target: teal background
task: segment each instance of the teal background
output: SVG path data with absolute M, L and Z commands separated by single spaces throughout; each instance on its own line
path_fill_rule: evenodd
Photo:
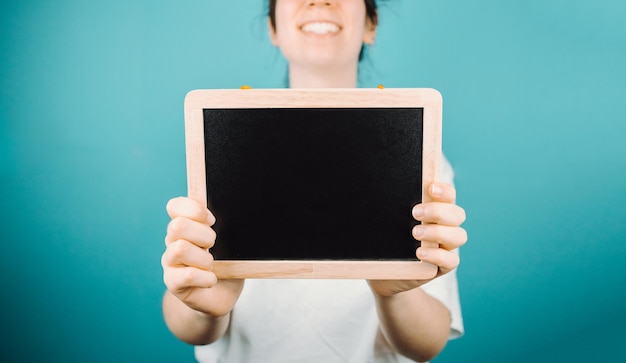
M 160 300 L 163 290 L 160 262 L 167 219 L 164 207 L 170 197 L 186 194 L 183 118 L 184 93 L 195 88 L 283 87 L 286 67 L 279 53 L 268 44 L 262 1 L 182 1 L 3 0 L 0 5 L 0 148 L 1 252 L 0 360 L 7 362 L 36 362 L 193 361 L 192 348 L 174 339 L 161 319 Z M 463 248 L 459 279 L 467 335 L 450 343 L 436 362 L 539 362 L 626 361 L 626 237 L 626 110 L 626 2 L 617 0 L 435 1 L 391 0 L 381 7 L 379 35 L 360 74 L 363 87 L 435 87 L 444 95 L 444 150 L 456 169 L 459 202 L 468 212 L 469 245 Z

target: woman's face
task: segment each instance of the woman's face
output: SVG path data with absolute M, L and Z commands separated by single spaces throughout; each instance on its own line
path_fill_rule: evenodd
M 318 1 L 294 0 L 278 0 L 276 4 L 275 21 L 275 28 L 270 25 L 270 37 L 274 45 L 279 47 L 290 64 L 305 67 L 339 67 L 357 64 L 360 51 L 363 43 L 372 44 L 374 40 L 376 28 L 366 15 L 364 0 L 340 0 Z

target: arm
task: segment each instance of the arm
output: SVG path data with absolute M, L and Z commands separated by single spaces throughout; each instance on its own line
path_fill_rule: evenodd
M 166 323 L 171 332 L 182 341 L 194 345 L 202 345 L 212 343 L 221 337 L 228 327 L 230 317 L 230 313 L 220 317 L 215 317 L 205 313 L 192 309 L 170 292 L 166 291 L 163 300 L 163 311 Z
M 371 280 L 369 284 L 374 294 L 382 332 L 390 344 L 401 354 L 418 361 L 428 361 L 435 357 L 443 348 L 447 342 L 450 329 L 450 313 L 443 304 L 418 287 L 431 280 L 414 281 L 410 280 L 387 281 L 383 280 Z M 439 248 L 418 248 L 416 253 L 420 260 L 434 264 L 439 267 L 436 278 L 449 272 L 456 268 L 460 261 L 458 255 L 452 251 L 466 243 L 467 237 L 465 230 L 459 226 L 465 221 L 465 213 L 463 209 L 455 205 L 455 189 L 449 184 L 434 184 L 428 189 L 433 201 L 417 205 L 413 210 L 414 218 L 423 223 L 414 227 L 413 232 L 414 239 L 439 243 Z
M 208 251 L 215 243 L 215 233 L 211 227 L 216 220 L 211 213 L 189 198 L 174 198 L 167 204 L 167 211 L 171 218 L 165 239 L 166 249 L 162 257 L 163 275 L 167 290 L 163 299 L 163 312 L 166 324 L 173 334 L 183 341 L 196 345 L 211 343 L 223 335 L 229 324 L 230 313 L 243 288 L 243 280 L 218 280 L 212 271 L 213 257 Z

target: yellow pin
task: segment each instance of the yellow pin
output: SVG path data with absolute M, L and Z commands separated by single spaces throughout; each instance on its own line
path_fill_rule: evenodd
M 239 87 L 241 88 L 239 89 L 243 90 L 252 89 L 252 87 L 248 85 L 243 85 Z
M 384 89 L 385 88 L 383 84 L 378 84 L 377 88 L 380 89 Z

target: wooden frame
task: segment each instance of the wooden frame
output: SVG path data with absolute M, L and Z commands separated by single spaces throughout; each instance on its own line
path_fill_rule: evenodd
M 185 99 L 185 126 L 188 184 L 188 196 L 202 205 L 207 205 L 203 109 L 307 108 L 423 108 L 422 193 L 424 203 L 429 201 L 425 187 L 438 179 L 441 159 L 441 117 L 442 101 L 441 96 L 436 90 L 430 89 L 270 89 L 262 90 L 243 89 L 239 90 L 197 90 L 189 92 Z M 374 279 L 426 279 L 434 277 L 437 272 L 436 266 L 420 261 L 358 261 L 298 260 L 294 261 L 274 260 L 245 260 L 241 261 L 225 260 L 215 260 L 214 271 L 219 278 L 351 278 Z M 425 246 L 437 246 L 433 243 L 421 242 Z

